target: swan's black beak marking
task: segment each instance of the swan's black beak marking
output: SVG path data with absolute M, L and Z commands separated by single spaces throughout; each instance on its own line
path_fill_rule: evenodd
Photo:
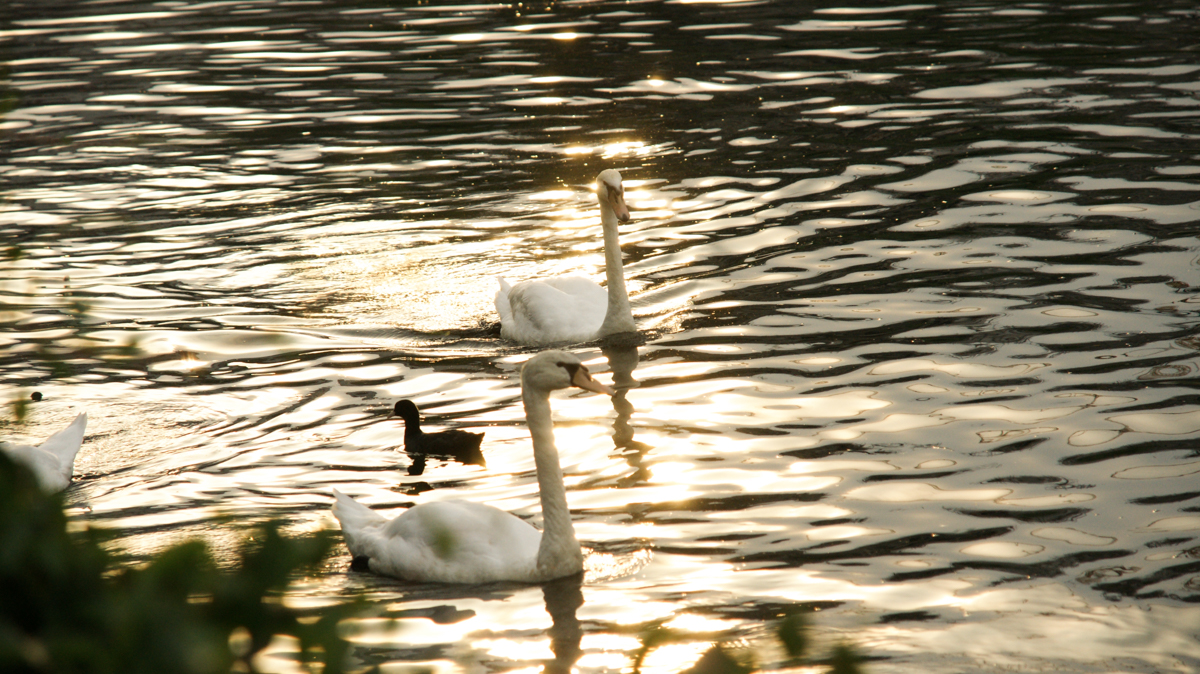
M 607 386 L 601 384 L 593 379 L 585 366 L 581 364 L 564 362 L 559 362 L 558 365 L 566 370 L 568 374 L 572 385 L 587 390 L 608 395 L 614 395 L 615 391 Z

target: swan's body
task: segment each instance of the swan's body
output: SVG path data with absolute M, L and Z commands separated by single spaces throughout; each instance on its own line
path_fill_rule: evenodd
M 525 281 L 512 285 L 499 278 L 500 288 L 495 297 L 495 305 L 501 320 L 501 337 L 527 345 L 544 345 L 588 341 L 609 335 L 636 331 L 625 283 L 617 223 L 628 221 L 630 216 L 625 202 L 621 177 L 618 171 L 610 169 L 600 173 L 597 179 L 597 191 L 604 237 L 607 289 L 589 280 L 575 276 Z
M 42 490 L 48 493 L 56 493 L 63 490 L 69 485 L 74 469 L 74 461 L 83 441 L 88 417 L 85 412 L 79 414 L 68 426 L 52 435 L 40 445 L 36 446 L 5 442 L 0 442 L 0 449 L 10 456 L 13 460 L 26 466 L 33 472 Z
M 484 465 L 484 459 L 480 447 L 484 434 L 454 429 L 431 433 L 424 432 L 420 427 L 420 411 L 412 401 L 406 399 L 396 402 L 393 413 L 405 421 L 404 448 L 410 455 L 433 456 L 441 458 L 449 458 L 472 465 Z
M 582 572 L 583 555 L 571 523 L 561 468 L 554 442 L 549 396 L 552 390 L 575 386 L 612 395 L 612 391 L 593 380 L 577 357 L 563 351 L 547 351 L 532 358 L 521 371 L 522 396 L 534 451 L 544 525 L 542 533 L 508 512 L 486 505 L 460 501 L 437 501 L 414 506 L 391 521 L 334 489 L 333 515 L 339 520 L 348 549 L 356 559 L 366 558 L 367 568 L 376 573 L 412 580 L 453 583 L 482 583 L 500 581 L 541 582 Z

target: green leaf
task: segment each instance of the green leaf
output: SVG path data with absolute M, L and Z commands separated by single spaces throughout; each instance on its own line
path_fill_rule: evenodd
M 227 674 L 233 670 L 255 672 L 253 657 L 277 635 L 293 635 L 300 643 L 300 658 L 323 665 L 309 670 L 341 674 L 350 645 L 338 635 L 337 624 L 360 611 L 361 601 L 321 610 L 314 620 L 284 607 L 279 599 L 297 572 L 318 566 L 334 544 L 330 532 L 308 537 L 284 537 L 275 523 L 261 526 L 241 545 L 238 565 L 230 569 L 219 568 L 206 544 L 195 540 L 171 547 L 139 567 L 125 566 L 105 548 L 106 533 L 90 529 L 69 533 L 60 495 L 44 495 L 30 472 L 0 452 L 0 587 L 0 670 L 7 672 L 60 671 L 132 674 L 166 672 L 177 674 Z

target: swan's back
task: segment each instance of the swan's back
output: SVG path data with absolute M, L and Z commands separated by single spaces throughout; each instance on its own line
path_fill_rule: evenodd
M 410 508 L 393 520 L 387 520 L 350 498 L 335 492 L 337 498 L 334 513 L 339 520 L 348 546 L 353 556 L 367 558 L 371 572 L 407 579 L 451 583 L 483 583 L 501 581 L 530 581 L 537 573 L 537 556 L 542 534 L 514 515 L 490 506 L 464 501 L 444 501 L 421 504 Z
M 501 288 L 496 294 L 496 307 L 501 319 L 502 338 L 528 345 L 544 345 L 586 341 L 594 338 L 603 323 L 607 309 L 608 298 L 606 290 L 590 280 L 575 276 L 526 281 L 511 285 L 500 279 Z

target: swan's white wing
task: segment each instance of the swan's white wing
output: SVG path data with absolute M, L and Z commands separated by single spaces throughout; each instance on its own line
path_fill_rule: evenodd
M 389 573 L 403 577 L 454 583 L 479 583 L 508 580 L 517 581 L 535 580 L 536 562 L 542 533 L 512 514 L 490 506 L 462 501 L 442 501 L 423 504 L 410 509 L 388 524 L 386 532 L 388 540 L 386 559 L 382 561 L 399 573 Z M 398 559 L 396 554 L 402 551 L 406 558 Z
M 389 522 L 347 496 L 336 494 L 335 514 L 341 523 L 348 547 L 354 555 L 368 557 L 371 571 L 404 579 L 452 583 L 482 583 L 498 581 L 535 581 L 537 553 L 541 538 L 540 532 L 513 515 L 490 506 L 460 501 L 444 501 L 422 504 L 409 509 Z
M 501 317 L 503 338 L 528 345 L 541 345 L 585 341 L 594 337 L 603 322 L 607 307 L 607 291 L 592 281 L 573 276 L 521 282 L 506 289 L 507 284 L 502 282 L 496 301 L 497 310 Z
M 28 467 L 34 474 L 43 490 L 49 493 L 61 491 L 69 485 L 73 470 L 74 460 L 81 446 L 86 431 L 87 417 L 86 412 L 79 414 L 68 426 L 52 435 L 44 442 L 36 447 L 28 445 L 12 443 L 0 443 L 0 449 L 6 452 L 12 458 Z

